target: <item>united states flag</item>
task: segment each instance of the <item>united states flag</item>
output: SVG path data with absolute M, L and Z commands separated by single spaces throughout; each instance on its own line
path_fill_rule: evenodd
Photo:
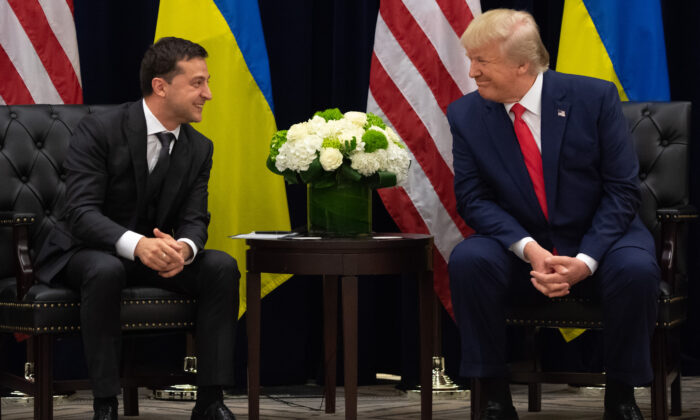
M 413 156 L 408 180 L 403 187 L 379 189 L 379 194 L 389 213 L 402 231 L 433 234 L 435 247 L 434 268 L 436 293 L 448 312 L 453 315 L 448 281 L 447 262 L 452 249 L 465 237 L 473 232 L 458 215 L 453 187 L 452 138 L 445 113 L 448 104 L 477 87 L 468 76 L 469 62 L 458 40 L 475 15 L 482 13 L 479 0 L 382 0 L 376 26 L 367 109 L 386 120 L 407 144 Z
M 82 93 L 78 51 L 73 14 L 73 0 L 0 0 L 0 104 L 23 104 L 44 103 L 49 104 L 82 103 Z

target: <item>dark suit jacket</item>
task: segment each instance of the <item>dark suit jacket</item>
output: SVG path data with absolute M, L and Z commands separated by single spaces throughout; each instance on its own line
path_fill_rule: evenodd
M 59 220 L 44 242 L 37 258 L 37 279 L 49 284 L 77 250 L 86 247 L 114 252 L 116 242 L 125 232 L 136 228 L 139 212 L 143 212 L 147 205 L 146 188 L 148 173 L 146 153 L 147 134 L 142 100 L 117 106 L 105 112 L 88 115 L 81 121 L 72 137 L 64 166 L 67 175 L 65 205 Z M 159 200 L 154 226 L 176 238 L 190 238 L 200 251 L 206 242 L 209 218 L 207 208 L 209 175 L 212 164 L 213 143 L 187 124 L 182 124 L 179 136 L 171 153 L 170 166 Z
M 506 248 L 526 236 L 531 236 L 547 249 L 556 248 L 559 254 L 573 256 L 580 252 L 600 261 L 612 247 L 635 246 L 654 252 L 653 239 L 637 215 L 640 198 L 637 179 L 638 163 L 626 122 L 622 113 L 618 94 L 614 84 L 596 79 L 559 73 L 550 70 L 544 73 L 542 97 L 541 132 L 543 168 L 549 220 L 545 219 L 534 192 L 514 131 L 513 125 L 502 104 L 483 99 L 477 91 L 466 95 L 449 105 L 447 114 L 453 136 L 455 191 L 459 213 L 477 233 L 495 238 Z

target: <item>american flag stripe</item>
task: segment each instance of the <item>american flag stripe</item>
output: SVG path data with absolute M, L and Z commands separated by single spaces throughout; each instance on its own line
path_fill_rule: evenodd
M 10 58 L 0 45 L 0 74 L 2 74 L 2 82 L 0 82 L 0 100 L 3 105 L 8 104 L 28 104 L 34 102 L 32 97 L 21 75 L 16 70 Z M 2 14 L 2 5 L 0 2 L 0 14 Z
M 386 6 L 380 9 L 381 16 L 394 37 L 427 84 L 437 101 L 444 114 L 449 103 L 463 95 L 445 67 L 433 45 L 404 3 L 398 1 L 386 2 Z
M 73 4 L 72 0 L 67 0 L 63 1 L 57 0 L 39 0 L 41 7 L 52 30 L 59 42 L 77 78 L 78 83 L 80 84 L 81 76 L 76 32 L 74 24 L 65 24 L 66 22 L 73 23 Z
M 41 103 L 59 104 L 64 103 L 82 103 L 82 97 L 76 35 L 72 12 L 72 0 L 0 0 L 0 47 L 4 52 L 4 57 L 0 57 L 0 71 L 4 75 L 10 75 L 15 82 L 18 76 L 23 83 L 12 83 L 4 77 L 0 84 L 0 95 L 6 104 Z
M 381 2 L 375 33 L 375 41 L 370 74 L 370 87 L 368 95 L 368 110 L 382 116 L 404 140 L 414 157 L 407 182 L 402 187 L 378 190 L 389 213 L 403 232 L 431 233 L 434 237 L 436 256 L 434 260 L 435 289 L 445 308 L 452 314 L 446 263 L 452 250 L 463 238 L 473 232 L 457 214 L 453 185 L 452 152 L 452 138 L 445 115 L 446 105 L 477 87 L 468 76 L 468 61 L 459 41 L 459 37 L 473 17 L 481 13 L 479 3 L 472 0 L 405 0 L 401 3 L 393 0 Z
M 475 15 L 471 11 L 474 10 L 480 13 L 481 9 L 479 0 L 455 1 L 453 0 L 436 0 L 436 2 L 449 22 L 451 27 L 458 36 L 461 36 Z
M 401 95 L 419 117 L 422 123 L 432 139 L 450 137 L 450 129 L 447 121 L 444 117 L 444 113 L 428 85 L 396 40 L 392 36 L 382 19 L 378 19 L 374 55 L 379 63 L 375 65 L 374 56 L 370 72 L 370 89 L 374 92 L 382 92 L 384 86 L 391 88 L 395 85 Z M 437 149 L 442 161 L 435 165 L 444 163 L 452 177 L 452 163 L 451 142 L 425 142 L 420 138 L 409 139 L 420 145 Z M 396 93 L 386 93 L 387 97 L 386 105 L 392 105 Z M 377 66 L 376 72 L 374 66 Z
M 419 0 L 405 0 L 406 6 L 437 52 L 439 59 L 444 65 L 450 76 L 458 86 L 461 92 L 469 92 L 474 88 L 473 82 L 468 76 L 468 69 L 464 64 L 463 55 L 455 54 L 455 51 L 462 51 L 460 39 L 468 21 L 464 20 L 464 29 L 457 35 L 439 5 L 431 1 Z M 459 19 L 459 11 L 454 11 L 450 17 Z
M 376 83 L 376 89 L 371 89 L 374 99 L 400 136 L 404 140 L 414 156 L 414 161 L 419 164 L 411 166 L 412 171 L 418 171 L 420 166 L 424 172 L 422 178 L 427 177 L 439 200 L 438 204 L 442 204 L 460 231 L 467 233 L 468 228 L 456 211 L 456 201 L 453 188 L 453 174 L 442 159 L 433 141 L 428 141 L 431 137 L 426 127 L 411 105 L 404 97 L 399 89 L 385 71 L 383 66 L 373 56 L 372 63 L 371 77 Z

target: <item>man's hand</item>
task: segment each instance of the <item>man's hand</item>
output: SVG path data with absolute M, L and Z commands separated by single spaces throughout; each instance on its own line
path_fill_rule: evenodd
M 557 277 L 552 277 L 564 268 L 547 262 L 554 257 L 549 251 L 543 248 L 535 241 L 531 241 L 526 244 L 523 250 L 523 254 L 530 263 L 532 267 L 532 271 L 530 272 L 532 285 L 547 297 L 558 297 L 563 296 L 569 293 L 570 285 L 566 282 Z M 535 273 L 539 276 L 548 276 L 549 281 L 544 282 L 539 280 Z
M 531 273 L 531 281 L 534 287 L 548 297 L 560 297 L 569 293 L 570 287 L 591 275 L 591 271 L 583 261 L 577 258 L 565 256 L 552 256 L 545 259 L 546 266 L 550 267 L 552 271 L 546 272 L 538 272 L 533 270 Z
M 146 266 L 158 272 L 161 277 L 171 277 L 182 271 L 184 265 L 184 261 L 192 255 L 192 251 L 189 246 L 183 243 L 175 241 L 171 236 L 162 232 L 156 228 L 154 231 L 155 238 L 141 238 L 137 244 L 134 254 Z

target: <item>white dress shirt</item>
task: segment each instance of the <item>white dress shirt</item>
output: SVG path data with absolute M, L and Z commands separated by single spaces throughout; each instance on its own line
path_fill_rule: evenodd
M 172 152 L 174 146 L 179 136 L 180 125 L 173 130 L 167 130 L 157 118 L 156 118 L 143 99 L 142 103 L 146 122 L 147 140 L 147 161 L 149 174 L 155 168 L 162 145 L 155 134 L 160 132 L 169 131 L 175 136 L 175 141 L 171 142 L 169 153 Z M 121 236 L 115 245 L 117 255 L 123 258 L 131 260 L 135 259 L 134 253 L 137 243 L 144 236 L 138 233 L 129 230 Z M 185 264 L 191 263 L 194 259 L 198 251 L 193 241 L 187 238 L 179 238 L 178 241 L 182 241 L 189 245 L 192 251 L 192 257 L 185 262 Z
M 541 119 L 542 97 L 543 73 L 539 73 L 536 78 L 532 86 L 519 102 L 525 109 L 522 118 L 530 130 L 540 152 L 540 154 L 542 149 L 541 142 Z M 510 245 L 509 249 L 524 261 L 529 262 L 524 255 L 524 248 L 527 243 L 534 241 L 533 237 L 526 237 Z M 599 265 L 596 260 L 585 254 L 579 253 L 576 257 L 584 262 L 588 267 L 593 275 Z M 515 114 L 509 112 L 515 103 L 503 103 L 505 109 L 512 122 L 515 118 Z

